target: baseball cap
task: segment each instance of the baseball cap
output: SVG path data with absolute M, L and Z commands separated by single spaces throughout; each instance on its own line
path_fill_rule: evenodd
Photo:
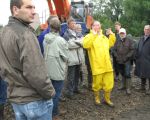
M 125 33 L 126 35 L 126 30 L 123 28 L 122 27 L 119 31 L 119 35 L 121 33 Z

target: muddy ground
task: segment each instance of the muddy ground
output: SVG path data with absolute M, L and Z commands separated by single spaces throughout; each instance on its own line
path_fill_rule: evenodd
M 71 100 L 66 98 L 66 101 L 64 102 L 60 102 L 60 109 L 68 110 L 66 114 L 61 116 L 61 119 L 64 120 L 149 120 L 150 118 L 150 95 L 144 95 L 146 94 L 138 90 L 139 86 L 140 88 L 140 81 L 137 77 L 133 76 L 132 77 L 132 86 L 131 91 L 132 89 L 132 93 L 130 96 L 125 94 L 127 93 L 124 91 L 119 91 L 118 88 L 120 85 L 120 80 L 115 82 L 115 84 L 114 88 L 112 92 L 112 98 L 111 98 L 115 105 L 115 108 L 111 108 L 104 104 L 100 107 L 98 107 L 94 105 L 94 101 L 93 92 L 88 90 L 86 87 L 81 87 L 80 90 L 84 93 L 82 94 L 76 94 L 76 100 Z M 14 118 L 10 108 L 7 107 L 5 110 L 5 120 L 14 120 Z M 85 80 L 85 86 L 87 83 L 85 78 Z M 103 92 L 101 92 L 101 96 L 103 96 Z M 103 99 L 103 97 L 100 98 Z
M 145 95 L 145 93 L 138 90 L 140 87 L 140 79 L 132 75 L 132 87 L 131 85 L 132 94 L 130 95 L 126 95 L 126 93 L 127 92 L 118 90 L 118 88 L 120 85 L 120 80 L 115 82 L 115 84 L 114 88 L 112 92 L 112 96 L 111 98 L 115 105 L 115 108 L 111 108 L 104 104 L 100 107 L 98 107 L 94 105 L 94 101 L 93 92 L 83 87 L 81 87 L 81 91 L 85 93 L 77 95 L 76 96 L 77 99 L 75 100 L 66 99 L 66 102 L 61 102 L 60 105 L 62 110 L 62 108 L 66 110 L 67 110 L 67 114 L 61 117 L 62 119 L 63 120 L 149 120 L 150 118 L 150 95 Z M 101 98 L 103 102 L 103 92 L 101 92 Z

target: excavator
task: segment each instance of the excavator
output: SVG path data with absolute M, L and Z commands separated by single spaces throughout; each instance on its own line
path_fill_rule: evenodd
M 67 20 L 70 16 L 74 18 L 77 24 L 80 24 L 82 28 L 82 34 L 85 35 L 90 29 L 93 22 L 92 12 L 93 4 L 91 3 L 86 3 L 85 1 L 81 0 L 51 0 L 47 0 L 48 5 L 49 9 L 50 15 L 57 15 L 61 22 L 61 29 L 60 34 L 62 37 L 67 28 L 67 24 L 66 22 Z M 43 24 L 42 26 L 41 24 L 41 29 L 44 31 L 39 34 L 41 35 L 38 35 L 39 44 L 40 44 L 42 54 L 44 52 L 43 45 L 44 36 L 49 32 L 50 32 L 50 27 L 49 29 L 48 24 Z
M 62 24 L 66 22 L 66 21 L 70 16 L 74 18 L 75 19 L 77 23 L 81 24 L 83 31 L 83 32 L 87 31 L 84 29 L 90 29 L 91 27 L 91 25 L 93 21 L 92 13 L 93 9 L 93 4 L 91 3 L 86 3 L 85 1 L 81 0 L 70 0 L 72 1 L 68 0 L 47 0 L 48 5 L 49 9 L 50 15 L 57 15 L 60 20 L 62 23 Z M 45 24 L 43 28 L 45 28 L 49 27 Z M 64 25 L 65 27 L 67 26 L 65 25 Z

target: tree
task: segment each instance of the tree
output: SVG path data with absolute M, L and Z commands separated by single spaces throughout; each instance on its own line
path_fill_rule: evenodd
M 114 25 L 115 21 L 117 21 L 121 22 L 123 28 L 127 29 L 127 33 L 129 33 L 135 36 L 138 36 L 142 34 L 143 32 L 144 25 L 149 24 L 150 24 L 150 1 L 148 0 L 92 0 L 91 2 L 95 3 L 94 4 L 94 12 L 93 10 L 94 19 L 95 19 L 101 22 L 104 28 L 111 27 Z
M 150 22 L 150 1 L 148 0 L 124 0 L 124 14 L 121 18 L 122 23 L 123 23 L 130 33 L 131 33 L 136 36 L 142 35 L 140 34 L 143 33 L 143 29 L 144 25 L 149 24 Z
M 113 28 L 115 20 L 116 21 L 118 21 L 123 13 L 122 10 L 123 12 L 122 8 L 123 10 L 122 4 L 123 2 L 119 0 L 92 0 L 92 1 L 94 4 L 94 17 L 95 19 L 100 21 L 102 24 L 104 28 L 108 28 L 109 27 Z

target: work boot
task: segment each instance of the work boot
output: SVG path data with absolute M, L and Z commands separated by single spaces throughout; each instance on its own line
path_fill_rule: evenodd
M 141 80 L 141 89 L 142 91 L 146 91 L 146 86 L 145 88 L 146 84 L 146 80 L 147 79 L 143 78 Z
M 0 104 L 0 120 L 4 120 L 4 104 Z
M 95 104 L 96 106 L 100 106 L 101 104 L 100 99 L 100 95 L 99 91 L 95 91 L 94 93 L 95 99 Z
M 110 99 L 111 92 L 105 92 L 104 94 L 105 102 L 104 103 L 108 105 L 110 107 L 114 107 L 113 101 L 112 103 Z
M 66 114 L 67 112 L 67 110 L 60 109 L 59 111 L 59 115 L 62 116 Z
M 121 84 L 121 86 L 117 89 L 120 90 L 125 90 L 126 88 L 126 82 L 125 77 L 122 77 Z
M 148 89 L 147 89 L 145 93 L 146 95 L 150 95 L 150 88 Z
M 129 78 L 127 78 L 126 81 L 126 91 L 127 95 L 130 95 L 131 94 L 130 87 L 131 83 L 131 79 Z
M 59 101 L 62 102 L 66 102 L 66 100 L 64 96 L 60 96 Z
M 150 78 L 148 82 L 149 82 L 149 87 L 146 91 L 146 95 L 150 95 Z
M 63 120 L 57 115 L 55 116 L 53 116 L 52 120 Z

